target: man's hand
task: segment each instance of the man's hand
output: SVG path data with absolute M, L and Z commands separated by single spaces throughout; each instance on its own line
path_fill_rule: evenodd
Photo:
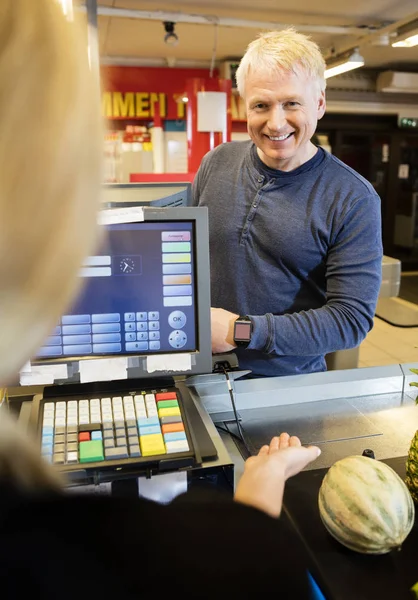
M 212 353 L 224 353 L 233 350 L 236 346 L 233 339 L 234 329 L 234 322 L 240 316 L 220 308 L 211 308 L 211 324 L 212 346 Z
M 298 473 L 306 466 L 320 455 L 320 449 L 315 446 L 303 447 L 298 437 L 294 436 L 290 437 L 287 433 L 283 433 L 278 437 L 274 437 L 271 441 L 269 446 L 263 446 L 257 456 L 250 457 L 245 464 L 245 469 L 236 489 L 235 496 L 236 501 L 258 508 L 273 517 L 278 517 L 281 511 L 285 482 L 288 478 Z

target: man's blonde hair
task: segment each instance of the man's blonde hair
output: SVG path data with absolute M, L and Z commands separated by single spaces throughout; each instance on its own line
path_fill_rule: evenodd
M 296 73 L 301 71 L 318 83 L 319 87 L 318 92 L 324 92 L 326 85 L 324 76 L 325 68 L 325 62 L 318 45 L 307 36 L 299 33 L 292 27 L 281 31 L 273 31 L 261 34 L 253 41 L 249 45 L 236 73 L 237 87 L 240 95 L 244 98 L 246 79 L 250 73 L 265 72 L 271 73 L 279 70 Z
M 76 23 L 67 22 L 56 0 L 1 0 L 0 5 L 0 359 L 0 384 L 8 384 L 28 358 L 32 356 L 52 329 L 78 287 L 77 272 L 85 256 L 93 250 L 96 240 L 96 220 L 101 174 L 101 125 L 98 77 L 93 76 L 88 66 L 87 35 L 83 35 Z

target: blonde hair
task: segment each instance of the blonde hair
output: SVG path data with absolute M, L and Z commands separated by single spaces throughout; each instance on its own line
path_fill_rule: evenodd
M 79 279 L 76 275 L 84 257 L 93 250 L 96 242 L 96 222 L 101 174 L 101 125 L 98 78 L 88 68 L 87 37 L 75 22 L 67 22 L 56 0 L 0 0 L 0 292 L 0 385 L 9 383 L 28 358 L 32 356 L 52 329 L 78 287 Z
M 260 34 L 258 38 L 250 43 L 241 61 L 236 73 L 237 89 L 243 98 L 245 94 L 245 84 L 247 76 L 252 72 L 275 71 L 282 70 L 295 73 L 301 71 L 318 83 L 320 93 L 325 90 L 326 84 L 324 76 L 325 68 L 325 62 L 318 45 L 307 36 L 299 33 L 292 27 L 281 31 L 273 31 Z

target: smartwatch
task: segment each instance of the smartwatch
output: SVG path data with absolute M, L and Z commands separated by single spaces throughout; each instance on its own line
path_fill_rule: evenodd
M 251 336 L 253 328 L 253 324 L 251 319 L 247 316 L 240 316 L 235 320 L 234 327 L 234 340 L 235 344 L 239 347 L 247 347 L 251 340 Z

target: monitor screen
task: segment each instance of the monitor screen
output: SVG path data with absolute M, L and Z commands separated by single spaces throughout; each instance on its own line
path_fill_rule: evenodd
M 192 358 L 189 374 L 211 372 L 209 268 L 207 221 L 207 210 L 200 208 L 143 208 L 143 221 L 108 224 L 104 243 L 96 254 L 87 258 L 80 271 L 84 283 L 79 297 L 61 318 L 55 329 L 38 352 L 38 361 L 77 361 L 94 358 L 128 356 L 173 355 L 187 352 Z M 132 376 L 146 376 L 146 365 L 138 361 L 132 371 Z

